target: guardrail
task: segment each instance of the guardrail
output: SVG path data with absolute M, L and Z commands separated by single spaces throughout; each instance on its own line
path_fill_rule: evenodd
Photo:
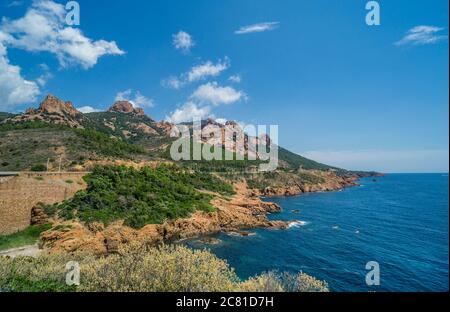
M 68 175 L 85 175 L 90 173 L 92 172 L 86 171 L 82 171 L 84 172 L 78 171 L 68 172 L 64 171 L 58 172 L 46 172 L 48 171 L 42 172 L 26 171 L 22 171 L 20 172 L 0 172 L 0 177 L 17 176 L 22 176 L 26 175 L 31 176 L 47 176 Z

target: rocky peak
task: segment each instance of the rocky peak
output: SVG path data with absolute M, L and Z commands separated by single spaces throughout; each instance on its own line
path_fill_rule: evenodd
M 259 137 L 259 141 L 260 139 L 266 146 L 270 146 L 271 144 L 271 139 L 269 135 L 267 134 L 263 134 Z
M 113 112 L 124 113 L 128 114 L 131 113 L 141 116 L 145 115 L 144 110 L 141 108 L 135 108 L 131 102 L 127 101 L 116 101 L 108 110 L 108 112 Z
M 240 125 L 236 122 L 231 120 L 227 120 L 229 121 L 226 121 L 225 125 L 228 126 L 238 127 Z
M 72 106 L 74 105 L 70 102 L 65 102 L 61 100 L 53 95 L 49 94 L 40 105 L 38 110 L 36 111 L 39 113 L 44 113 L 63 115 L 75 116 L 79 114 L 81 114 Z M 33 112 L 37 112 L 33 110 L 28 112 Z

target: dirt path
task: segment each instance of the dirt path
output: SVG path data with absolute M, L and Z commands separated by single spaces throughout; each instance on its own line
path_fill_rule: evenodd
M 17 248 L 1 251 L 0 252 L 0 256 L 9 256 L 13 258 L 16 257 L 21 256 L 25 256 L 36 257 L 43 251 L 39 249 L 39 248 L 37 244 L 33 245 L 29 245 Z

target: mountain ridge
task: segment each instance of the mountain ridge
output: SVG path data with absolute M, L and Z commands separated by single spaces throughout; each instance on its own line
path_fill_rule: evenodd
M 75 109 L 72 102 L 62 100 L 49 93 L 36 109 L 29 108 L 22 114 L 13 115 L 6 113 L 0 113 L 0 131 L 15 130 L 23 130 L 29 128 L 37 128 L 42 129 L 55 127 L 62 127 L 68 132 L 72 129 L 79 129 L 79 133 L 85 134 L 90 131 L 90 138 L 98 132 L 100 136 L 105 136 L 114 141 L 122 141 L 128 144 L 142 147 L 150 158 L 167 158 L 169 145 L 176 139 L 171 136 L 176 125 L 165 121 L 156 121 L 144 113 L 143 109 L 135 107 L 130 101 L 116 101 L 104 112 L 83 113 Z M 270 137 L 266 135 L 258 137 L 249 137 L 236 122 L 230 120 L 225 123 L 219 123 L 212 119 L 202 120 L 202 138 L 200 144 L 207 144 L 237 153 L 259 157 L 258 153 L 249 146 L 254 146 L 261 140 L 270 143 Z M 347 172 L 346 170 L 319 163 L 279 147 L 279 158 L 281 167 L 293 170 L 330 170 L 338 172 Z M 236 146 L 230 147 L 224 141 L 223 137 L 219 138 L 209 135 L 209 126 L 218 126 L 224 135 L 226 129 L 236 130 L 238 136 L 244 137 L 244 147 L 238 150 Z M 229 137 L 227 141 L 233 143 L 237 139 Z

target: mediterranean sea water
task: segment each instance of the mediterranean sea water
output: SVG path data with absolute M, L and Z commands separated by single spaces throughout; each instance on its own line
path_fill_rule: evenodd
M 226 260 L 242 279 L 271 270 L 296 272 L 302 271 L 322 280 L 327 281 L 332 291 L 448 291 L 449 269 L 449 181 L 448 174 L 390 174 L 376 179 L 368 178 L 360 180 L 361 186 L 335 192 L 313 193 L 294 197 L 274 198 L 267 199 L 278 203 L 284 211 L 268 216 L 274 220 L 301 220 L 287 230 L 258 229 L 248 230 L 254 234 L 246 237 L 230 234 L 220 234 L 213 236 L 219 240 L 217 244 L 206 244 L 200 239 L 188 241 L 188 245 L 195 248 L 208 248 L 219 257 Z M 366 286 L 366 264 L 370 261 L 378 262 L 380 269 L 380 286 Z

